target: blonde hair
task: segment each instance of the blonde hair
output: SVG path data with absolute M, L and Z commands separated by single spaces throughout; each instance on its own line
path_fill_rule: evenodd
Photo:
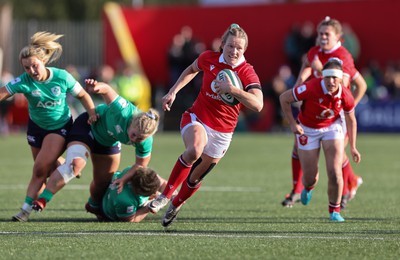
M 29 45 L 24 47 L 20 52 L 19 57 L 20 61 L 25 58 L 28 58 L 34 56 L 41 60 L 44 64 L 48 64 L 59 59 L 62 53 L 62 48 L 61 44 L 55 41 L 64 35 L 58 35 L 47 32 L 36 32 L 31 38 Z
M 221 38 L 222 44 L 221 48 L 220 46 L 220 50 L 222 53 L 222 47 L 226 42 L 228 38 L 231 35 L 240 38 L 245 39 L 245 49 L 247 49 L 248 45 L 248 38 L 247 34 L 244 30 L 244 29 L 239 26 L 238 24 L 234 23 L 230 25 L 230 26 L 224 33 Z
M 141 112 L 138 114 L 134 115 L 133 121 L 132 122 L 132 126 L 136 128 L 137 128 L 138 132 L 143 135 L 147 135 L 151 136 L 155 134 L 158 129 L 159 122 L 160 120 L 160 116 L 157 110 L 150 108 L 151 109 L 147 112 Z

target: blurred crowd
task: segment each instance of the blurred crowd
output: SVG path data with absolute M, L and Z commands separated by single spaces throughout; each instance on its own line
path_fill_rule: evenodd
M 211 43 L 206 43 L 194 37 L 193 30 L 188 26 L 183 26 L 179 32 L 173 36 L 168 52 L 169 86 L 150 86 L 144 83 L 142 78 L 136 69 L 122 64 L 115 69 L 110 66 L 105 65 L 88 72 L 82 72 L 72 64 L 65 68 L 82 84 L 85 78 L 92 78 L 106 82 L 115 88 L 120 94 L 143 110 L 146 110 L 151 107 L 160 108 L 160 98 L 177 79 L 182 71 L 202 52 L 206 49 L 211 49 L 218 51 L 221 43 L 219 38 L 214 39 Z M 316 42 L 315 25 L 311 22 L 307 21 L 300 24 L 294 24 L 286 36 L 283 47 L 287 58 L 287 63 L 280 66 L 273 77 L 262 84 L 265 100 L 264 110 L 260 113 L 254 113 L 250 111 L 244 111 L 237 128 L 238 131 L 283 131 L 286 127 L 279 104 L 279 95 L 294 86 L 303 56 Z M 362 102 L 383 102 L 400 100 L 400 61 L 391 61 L 383 65 L 371 60 L 367 66 L 362 68 L 357 68 L 367 82 L 368 87 L 366 95 Z M 0 135 L 16 131 L 25 130 L 28 117 L 27 108 L 27 103 L 24 96 L 17 94 L 8 100 L 0 103 Z M 201 85 L 201 75 L 198 75 L 177 97 L 173 110 L 164 116 L 163 130 L 176 130 L 181 113 L 194 102 Z M 361 52 L 360 43 L 356 35 L 348 24 L 343 24 L 343 44 L 353 56 L 356 64 Z M 1 76 L 2 86 L 13 80 L 14 75 L 4 69 Z M 73 112 L 77 115 L 84 110 L 79 103 L 71 97 L 70 102 Z M 99 97 L 93 96 L 95 102 L 102 102 Z

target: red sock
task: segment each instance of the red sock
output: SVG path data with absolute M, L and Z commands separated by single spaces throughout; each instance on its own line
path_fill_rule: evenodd
M 329 213 L 331 213 L 335 212 L 340 213 L 341 207 L 340 209 L 340 204 L 329 203 Z
M 293 189 L 294 193 L 301 193 L 304 187 L 302 181 L 302 177 L 303 173 L 301 167 L 300 161 L 297 156 L 293 154 L 292 157 L 292 179 Z
M 348 180 L 347 185 L 356 186 L 357 184 L 357 176 L 354 172 L 352 167 L 350 163 L 348 163 L 348 170 L 347 168 L 348 174 Z
M 343 187 L 342 196 L 343 196 L 347 195 L 349 191 L 348 187 L 348 183 L 350 174 L 352 171 L 351 165 L 348 159 L 343 163 L 342 167 L 343 183 Z M 354 173 L 353 174 L 354 176 Z
M 178 194 L 174 199 L 172 202 L 172 203 L 175 207 L 179 207 L 181 205 L 197 191 L 200 187 L 202 183 L 203 182 L 198 183 L 195 187 L 191 187 L 189 186 L 187 181 L 184 181 Z
M 187 177 L 189 175 L 192 165 L 188 165 L 183 159 L 181 155 L 176 162 L 174 168 L 173 168 L 169 178 L 166 186 L 163 192 L 163 193 L 167 198 L 171 198 L 171 197 L 173 193 L 182 183 Z
M 307 191 L 312 191 L 315 187 L 316 186 L 312 186 L 310 187 L 305 187 L 303 188 Z

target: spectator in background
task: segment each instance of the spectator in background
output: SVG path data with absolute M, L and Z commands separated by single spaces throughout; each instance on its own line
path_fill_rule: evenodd
M 190 65 L 193 60 L 197 58 L 199 54 L 205 50 L 205 44 L 193 37 L 193 29 L 189 26 L 183 26 L 178 34 L 174 35 L 173 39 L 167 54 L 168 58 L 169 73 L 170 77 L 169 80 L 171 85 L 177 81 L 182 71 Z M 182 95 L 177 97 L 175 110 L 165 115 L 165 122 L 166 120 L 165 128 L 167 129 L 171 126 L 176 126 L 179 122 L 180 116 L 195 100 L 199 92 L 201 85 L 201 78 L 197 76 L 189 83 L 189 87 L 182 89 Z
M 122 74 L 118 75 L 115 80 L 117 86 L 117 90 L 120 95 L 124 98 L 129 101 L 143 111 L 147 111 L 151 106 L 151 86 L 148 85 L 147 82 L 140 73 L 137 73 L 137 69 L 132 66 L 124 65 L 122 69 Z
M 216 39 L 215 37 L 212 41 L 211 46 L 211 50 L 215 51 L 219 51 L 221 50 L 221 46 L 222 42 L 220 38 L 218 36 Z
M 314 32 L 314 24 L 309 21 L 305 21 L 302 25 L 297 23 L 292 26 L 290 30 L 285 39 L 284 48 L 285 53 L 288 59 L 290 68 L 296 76 L 299 72 L 301 67 L 302 61 L 304 55 L 311 47 L 315 45 L 316 36 Z
M 387 90 L 389 97 L 393 100 L 399 100 L 400 98 L 400 66 L 398 63 L 393 62 L 389 63 L 388 63 L 385 69 L 383 76 L 383 80 L 382 84 Z
M 184 62 L 184 53 L 183 48 L 185 41 L 184 37 L 180 34 L 175 34 L 172 41 L 167 54 L 168 58 L 169 72 L 170 82 L 174 82 L 178 79 L 181 72 L 185 69 Z
M 244 110 L 246 121 L 248 125 L 248 129 L 252 131 L 281 131 L 284 123 L 285 123 L 282 116 L 282 113 L 279 101 L 279 97 L 282 93 L 288 89 L 292 88 L 296 79 L 292 73 L 291 69 L 289 65 L 283 64 L 285 65 L 280 66 L 277 74 L 271 80 L 264 84 L 262 88 L 264 96 L 264 106 L 263 110 L 259 113 L 247 110 L 248 109 Z
M 193 60 L 197 58 L 199 54 L 198 49 L 197 51 L 196 45 L 198 42 L 193 36 L 193 31 L 191 27 L 186 25 L 181 28 L 181 33 L 184 42 L 182 47 L 183 55 L 183 64 L 184 68 L 185 68 L 191 64 Z
M 357 36 L 349 24 L 345 23 L 343 23 L 343 37 L 342 35 L 343 43 L 343 47 L 344 47 L 349 51 L 353 58 L 356 63 L 358 59 L 360 54 L 360 45 L 359 40 Z
M 6 135 L 10 132 L 9 125 L 9 119 L 7 118 L 9 113 L 9 109 L 13 102 L 13 98 L 9 98 L 0 103 L 0 136 L 2 135 Z M 1 75 L 0 82 L 0 86 L 3 86 L 14 79 L 14 77 L 9 71 L 5 70 L 3 70 Z
M 29 114 L 28 101 L 24 95 L 20 93 L 17 93 L 13 95 L 12 102 L 10 106 L 7 114 L 7 118 L 6 118 L 8 123 L 10 132 L 15 132 L 26 131 L 29 120 Z
M 117 85 L 114 68 L 109 65 L 105 64 L 96 69 L 96 74 L 89 78 L 96 78 L 99 82 L 103 82 L 111 86 L 116 92 L 118 88 Z M 96 105 L 103 103 L 103 99 L 98 95 L 92 95 L 92 97 Z

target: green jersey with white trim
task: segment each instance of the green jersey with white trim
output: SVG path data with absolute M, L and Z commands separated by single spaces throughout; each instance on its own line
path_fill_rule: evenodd
M 115 100 L 108 105 L 102 104 L 96 107 L 96 112 L 99 116 L 99 119 L 95 123 L 91 125 L 92 132 L 96 140 L 101 144 L 105 146 L 111 146 L 115 145 L 119 142 L 129 145 L 132 145 L 136 147 L 136 156 L 141 157 L 146 157 L 151 154 L 153 141 L 152 135 L 141 142 L 132 142 L 129 138 L 127 130 L 131 123 L 133 118 L 133 115 L 142 112 L 130 102 L 120 96 L 118 96 Z
M 128 171 L 132 167 L 127 167 L 121 172 L 116 172 L 113 176 L 111 183 L 108 188 L 102 200 L 102 206 L 104 214 L 110 219 L 116 221 L 121 218 L 125 218 L 130 217 L 135 214 L 137 210 L 141 207 L 148 201 L 149 197 L 145 196 L 141 196 L 134 193 L 130 182 L 125 183 L 122 192 L 118 193 L 116 185 L 112 184 L 115 180 L 122 178 Z
M 22 93 L 27 98 L 28 102 L 29 115 L 32 121 L 42 128 L 48 130 L 52 130 L 60 128 L 66 124 L 70 120 L 71 114 L 67 101 L 67 93 L 71 93 L 75 97 L 82 89 L 82 85 L 74 79 L 72 75 L 65 70 L 51 67 L 46 67 L 50 73 L 48 80 L 42 81 L 36 81 L 25 72 L 21 75 L 10 82 L 5 86 L 8 92 L 12 95 L 18 93 Z

